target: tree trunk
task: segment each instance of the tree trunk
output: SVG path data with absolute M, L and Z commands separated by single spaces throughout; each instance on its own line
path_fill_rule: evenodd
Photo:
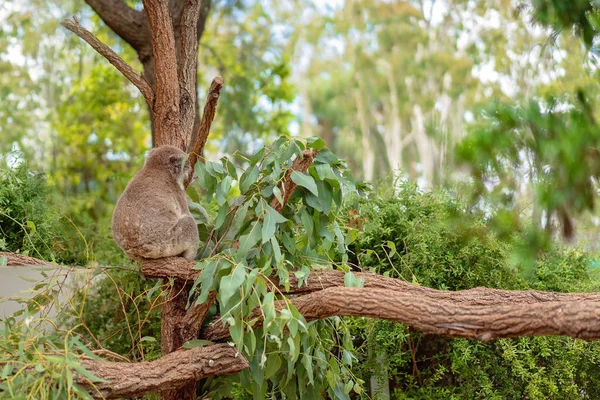
M 145 11 L 138 11 L 127 6 L 123 0 L 84 0 L 97 13 L 104 22 L 110 28 L 136 51 L 143 68 L 143 76 L 153 89 L 156 90 L 154 74 L 154 57 L 152 53 L 152 39 Z M 168 6 L 173 26 L 178 62 L 180 57 L 181 39 L 181 18 L 184 6 L 186 0 L 168 0 Z M 202 0 L 197 27 L 197 40 L 201 40 L 212 5 L 212 0 Z M 190 143 L 194 144 L 200 121 L 200 115 L 198 102 L 196 101 L 193 132 Z M 152 148 L 157 144 L 153 120 L 152 109 L 149 105 L 152 136 Z

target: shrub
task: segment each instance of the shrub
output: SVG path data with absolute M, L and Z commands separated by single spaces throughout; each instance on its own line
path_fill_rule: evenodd
M 444 338 L 434 335 L 425 335 L 402 324 L 354 318 L 349 319 L 359 362 L 354 364 L 353 372 L 366 382 L 372 376 L 389 379 L 393 399 L 495 399 L 518 398 L 540 399 L 557 398 L 565 399 L 596 398 L 600 395 L 599 344 L 560 337 L 545 337 L 496 340 L 487 344 L 473 340 Z M 557 291 L 599 291 L 600 286 L 590 268 L 590 256 L 575 250 L 556 249 L 541 256 L 538 260 L 533 278 L 525 282 L 514 261 L 514 249 L 520 239 L 500 240 L 486 225 L 485 219 L 480 215 L 466 213 L 461 203 L 444 192 L 420 193 L 414 185 L 404 184 L 393 198 L 361 201 L 351 223 L 360 224 L 362 232 L 351 246 L 353 261 L 363 268 L 433 288 L 456 290 L 480 286 L 510 289 L 533 289 Z

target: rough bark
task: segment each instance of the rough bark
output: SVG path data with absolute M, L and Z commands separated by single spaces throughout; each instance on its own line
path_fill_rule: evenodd
M 573 301 L 503 304 L 475 305 L 422 296 L 418 297 L 411 293 L 401 292 L 386 289 L 335 287 L 276 303 L 276 309 L 285 308 L 288 301 L 294 305 L 307 321 L 311 321 L 336 316 L 350 316 L 375 318 L 405 323 L 423 332 L 451 337 L 460 337 L 481 340 L 485 342 L 498 338 L 529 336 L 562 335 L 582 339 L 600 339 L 600 303 L 595 301 Z M 220 323 L 202 329 L 201 337 L 208 340 L 221 340 L 229 337 L 229 327 Z M 248 320 L 258 319 L 254 327 L 262 325 L 262 312 L 256 309 Z
M 161 0 L 143 0 L 144 9 L 150 26 L 152 41 L 152 48 L 154 64 L 155 99 L 153 107 L 153 121 L 155 142 L 156 146 L 165 145 L 171 145 L 186 150 L 188 138 L 184 137 L 180 123 L 180 91 L 177 71 L 178 67 L 175 42 L 172 22 L 167 4 Z
M 273 197 L 270 205 L 279 212 L 281 212 L 296 189 L 297 185 L 290 178 L 292 171 L 296 171 L 304 173 L 306 172 L 312 163 L 318 152 L 317 150 L 308 150 L 303 152 L 303 157 L 297 157 L 294 161 L 292 165 L 288 170 L 283 181 L 279 187 L 283 197 L 283 204 L 281 204 L 277 198 Z
M 169 296 L 169 300 L 162 306 L 161 313 L 161 352 L 163 356 L 170 354 L 180 348 L 185 342 L 196 338 L 199 332 L 191 332 L 190 329 L 182 330 L 186 313 L 186 306 L 189 293 L 188 289 L 184 283 L 176 282 L 171 289 Z M 163 400 L 194 400 L 196 397 L 196 389 L 195 380 L 188 380 L 184 385 L 164 391 L 161 395 Z
M 0 252 L 0 257 L 6 257 L 6 262 L 7 260 L 6 266 L 10 267 L 23 266 L 50 266 L 56 268 L 56 266 L 52 265 L 45 261 L 31 257 L 13 253 L 4 252 Z
M 480 287 L 464 290 L 456 291 L 438 290 L 412 284 L 405 281 L 372 273 L 353 272 L 356 277 L 364 279 L 364 287 L 402 291 L 416 297 L 425 297 L 438 299 L 476 306 L 483 305 L 506 304 L 531 304 L 543 302 L 570 302 L 585 301 L 600 302 L 600 293 L 562 293 L 531 290 L 506 290 Z M 344 272 L 337 270 L 313 270 L 302 286 L 298 286 L 298 279 L 291 273 L 289 279 L 290 289 L 286 290 L 283 285 L 277 284 L 271 289 L 284 294 L 306 294 L 334 287 L 344 286 Z M 189 281 L 194 281 L 198 275 L 200 271 L 192 269 L 196 262 L 174 257 L 169 259 L 157 260 L 145 260 L 142 266 L 142 273 L 149 278 L 158 278 L 171 277 L 178 280 Z M 272 277 L 271 282 L 277 282 L 277 277 Z
M 364 279 L 364 288 L 344 288 L 344 272 L 332 270 L 316 270 L 311 272 L 305 284 L 299 288 L 297 279 L 291 274 L 289 292 L 281 285 L 276 285 L 273 289 L 285 294 L 308 294 L 291 300 L 307 320 L 326 318 L 330 316 L 362 316 L 400 321 L 429 333 L 486 340 L 502 337 L 549 335 L 563 335 L 576 338 L 593 339 L 600 337 L 600 327 L 591 319 L 600 316 L 600 293 L 559 293 L 530 290 L 520 291 L 493 289 L 479 287 L 460 291 L 445 291 L 422 287 L 400 280 L 370 273 L 354 273 L 356 277 Z M 143 271 L 146 276 L 159 277 L 164 273 L 176 278 L 195 279 L 198 272 L 192 269 L 194 262 L 168 261 L 172 267 L 162 267 L 156 262 L 143 264 Z M 219 324 L 201 330 L 201 337 L 210 340 L 226 339 L 229 334 L 228 327 Z M 335 308 L 341 301 L 345 303 L 339 308 Z M 285 306 L 285 302 L 280 302 L 279 307 Z
M 178 60 L 178 76 L 180 88 L 180 122 L 182 134 L 189 141 L 192 136 L 192 132 L 196 110 L 196 86 L 198 45 L 197 34 L 197 23 L 199 16 L 202 0 L 185 0 L 183 10 L 181 13 L 180 26 L 176 27 L 173 23 L 173 28 L 174 32 L 179 31 L 180 40 L 179 38 Z M 188 150 L 186 146 L 183 150 Z
M 77 382 L 88 389 L 95 398 L 110 399 L 120 398 L 139 397 L 145 394 L 175 390 L 183 386 L 187 382 L 200 380 L 211 376 L 237 373 L 248 367 L 248 363 L 243 356 L 239 354 L 235 348 L 227 344 L 217 344 L 209 346 L 184 350 L 180 350 L 164 356 L 156 361 L 133 363 L 104 361 L 102 360 L 84 359 L 81 364 L 93 374 L 107 382 L 91 384 L 80 376 Z

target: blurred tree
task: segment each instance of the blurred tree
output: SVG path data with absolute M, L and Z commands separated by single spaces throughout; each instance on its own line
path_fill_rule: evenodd
M 345 2 L 343 7 L 327 9 L 314 2 L 313 12 L 303 11 L 300 24 L 311 28 L 297 27 L 296 43 L 298 62 L 305 58 L 298 79 L 304 102 L 302 116 L 305 132 L 316 131 L 337 151 L 353 161 L 367 179 L 386 176 L 399 168 L 407 170 L 412 178 L 422 177 L 424 186 L 449 182 L 454 165 L 453 149 L 466 133 L 466 124 L 473 119 L 477 106 L 491 98 L 507 99 L 516 94 L 533 92 L 540 84 L 560 78 L 554 71 L 557 63 L 554 57 L 558 46 L 542 47 L 547 37 L 544 31 L 534 29 L 520 15 L 516 15 L 511 2 L 469 1 L 393 1 L 356 0 Z

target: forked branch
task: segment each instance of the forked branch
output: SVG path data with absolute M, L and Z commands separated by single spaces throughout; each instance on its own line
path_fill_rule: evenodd
M 154 103 L 154 92 L 150 84 L 116 53 L 110 47 L 103 43 L 90 32 L 81 26 L 77 20 L 73 19 L 65 19 L 61 21 L 61 25 L 68 29 L 85 41 L 101 55 L 109 61 L 113 65 L 132 83 L 138 88 L 144 97 L 148 104 L 152 107 Z

